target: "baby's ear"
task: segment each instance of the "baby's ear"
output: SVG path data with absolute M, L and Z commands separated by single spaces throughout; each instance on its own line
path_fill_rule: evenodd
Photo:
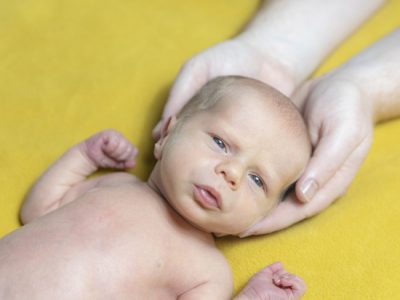
M 166 141 L 167 141 L 169 134 L 171 131 L 175 126 L 177 122 L 177 120 L 176 116 L 173 116 L 168 118 L 167 122 L 162 126 L 160 137 L 156 143 L 154 149 L 154 155 L 157 160 L 160 160 L 162 156 L 162 152 Z

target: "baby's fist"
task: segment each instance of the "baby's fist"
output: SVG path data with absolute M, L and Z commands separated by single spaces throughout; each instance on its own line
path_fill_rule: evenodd
M 265 268 L 253 276 L 245 287 L 235 299 L 239 300 L 243 299 L 261 300 L 265 299 L 276 300 L 293 300 L 300 299 L 304 294 L 306 290 L 306 286 L 302 278 L 290 273 L 284 269 L 283 264 L 279 262 L 277 262 Z
M 120 133 L 115 130 L 109 129 L 100 132 L 89 138 L 83 142 L 84 151 L 87 157 L 98 167 L 105 168 L 128 169 L 134 167 L 136 163 L 135 160 L 138 151 L 132 143 Z

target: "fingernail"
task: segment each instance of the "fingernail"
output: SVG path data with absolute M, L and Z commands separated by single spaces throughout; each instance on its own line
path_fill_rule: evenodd
M 308 202 L 314 197 L 314 196 L 318 190 L 318 186 L 317 182 L 313 179 L 307 179 L 304 183 L 301 188 L 301 192 L 302 192 L 307 203 Z

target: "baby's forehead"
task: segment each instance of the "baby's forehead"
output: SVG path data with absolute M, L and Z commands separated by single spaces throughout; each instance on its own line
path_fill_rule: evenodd
M 223 90 L 221 99 L 228 99 L 233 101 L 242 100 L 244 101 L 243 105 L 254 105 L 256 101 L 257 104 L 267 106 L 265 107 L 275 106 L 278 104 L 284 104 L 292 101 L 284 95 L 274 88 L 258 81 L 250 80 L 245 80 L 241 81 L 237 81 L 236 84 L 233 84 Z
M 219 130 L 222 135 L 231 139 L 243 147 L 249 148 L 260 153 L 269 153 L 270 151 L 284 147 L 296 147 L 296 143 L 298 137 L 294 136 L 293 127 L 297 126 L 294 120 L 288 120 L 282 111 L 276 107 L 259 99 L 255 101 L 254 97 L 248 98 L 245 97 L 236 101 L 222 101 L 210 112 L 211 118 L 205 125 L 212 130 Z
M 231 122 L 242 122 L 251 123 L 255 126 L 264 126 L 270 122 L 278 122 L 285 118 L 285 111 L 280 107 L 281 105 L 276 103 L 276 100 L 266 95 L 258 93 L 253 90 L 248 90 L 243 88 L 239 92 L 233 91 L 224 95 L 209 111 L 214 114 L 213 117 L 218 118 L 222 116 L 228 117 Z

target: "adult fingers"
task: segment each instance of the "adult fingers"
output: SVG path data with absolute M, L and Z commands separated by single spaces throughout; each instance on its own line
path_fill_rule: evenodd
M 288 195 L 286 199 L 275 208 L 262 220 L 240 235 L 240 237 L 269 233 L 286 228 L 302 220 L 308 218 L 317 214 L 325 209 L 347 189 L 369 150 L 371 144 L 372 138 L 367 138 L 355 149 L 343 164 L 341 169 L 337 171 L 333 177 L 320 189 L 319 193 L 315 195 L 313 201 L 303 204 L 299 202 L 294 193 Z
M 208 80 L 207 63 L 201 59 L 194 58 L 186 63 L 181 69 L 172 87 L 166 104 L 163 111 L 162 117 L 154 129 L 152 134 L 155 141 L 159 138 L 161 130 L 165 122 L 169 117 L 177 114 L 186 103 Z
M 309 206 L 316 204 L 312 202 L 305 204 L 300 203 L 295 197 L 296 196 L 292 193 L 284 201 L 279 203 L 266 217 L 241 234 L 240 233 L 240 237 L 244 237 L 252 235 L 257 235 L 269 233 L 288 227 L 293 224 L 307 217 L 308 216 Z
M 304 203 L 309 202 L 330 179 L 344 163 L 346 160 L 362 141 L 363 139 L 359 137 L 359 133 L 350 128 L 354 124 L 349 124 L 350 126 L 344 126 L 342 123 L 341 127 L 325 128 L 321 131 L 321 135 L 313 154 L 303 174 L 296 184 L 296 194 L 299 200 Z
M 339 197 L 344 194 L 351 183 L 353 179 L 366 157 L 372 143 L 372 135 L 364 139 L 354 150 L 349 156 L 339 169 L 319 191 L 314 197 L 311 202 L 317 202 L 329 204 Z

